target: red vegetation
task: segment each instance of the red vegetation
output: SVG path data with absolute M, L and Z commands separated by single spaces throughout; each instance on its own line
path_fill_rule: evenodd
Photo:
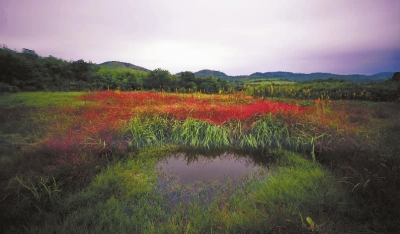
M 41 147 L 51 156 L 53 161 L 57 163 L 79 166 L 82 161 L 79 157 L 85 154 L 101 157 L 107 157 L 108 152 L 127 149 L 120 130 L 126 120 L 141 115 L 163 115 L 169 118 L 174 118 L 183 120 L 189 117 L 220 125 L 227 122 L 240 120 L 249 123 L 258 116 L 270 113 L 283 115 L 292 120 L 294 116 L 298 116 L 305 108 L 290 104 L 268 101 L 241 96 L 213 95 L 204 95 L 196 97 L 193 95 L 144 92 L 125 92 L 103 91 L 81 96 L 80 100 L 86 100 L 87 106 L 79 108 L 64 108 L 57 110 L 63 112 L 67 122 L 56 123 L 49 127 L 50 135 Z
M 139 114 L 165 114 L 180 119 L 193 118 L 211 122 L 215 124 L 221 124 L 228 121 L 235 120 L 246 120 L 256 115 L 270 113 L 275 114 L 279 113 L 292 114 L 303 111 L 305 107 L 300 107 L 290 104 L 243 97 L 238 100 L 232 97 L 222 96 L 213 96 L 197 98 L 190 95 L 168 94 L 162 93 L 136 92 L 123 93 L 108 91 L 98 92 L 80 98 L 95 102 L 97 103 L 88 109 L 83 116 L 88 120 L 100 119 L 113 122 L 120 120 L 126 120 Z

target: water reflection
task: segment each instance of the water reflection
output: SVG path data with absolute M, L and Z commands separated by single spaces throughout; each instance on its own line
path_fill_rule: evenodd
M 257 171 L 260 167 L 252 161 L 253 160 L 247 156 L 245 157 L 227 153 L 222 154 L 216 157 L 208 157 L 203 155 L 189 156 L 183 153 L 173 155 L 169 158 L 159 162 L 159 167 L 165 170 L 165 172 L 169 177 L 173 173 L 178 178 L 181 183 L 186 184 L 192 183 L 199 180 L 207 181 L 210 180 L 214 181 L 217 180 L 222 181 L 226 177 L 235 180 L 246 173 Z
M 268 164 L 268 157 L 259 152 L 247 152 L 212 150 L 205 151 L 188 149 L 184 152 L 176 153 L 165 159 L 160 161 L 157 165 L 159 176 L 158 190 L 174 205 L 180 202 L 194 199 L 198 199 L 202 202 L 208 203 L 216 196 L 223 192 L 225 194 L 232 194 L 238 189 L 242 189 L 244 184 L 247 179 L 253 176 L 265 176 L 269 173 Z

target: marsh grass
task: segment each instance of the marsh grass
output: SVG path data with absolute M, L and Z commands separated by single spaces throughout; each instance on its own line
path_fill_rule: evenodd
M 184 121 L 176 123 L 173 129 L 172 135 L 171 139 L 176 143 L 180 143 L 184 145 L 195 147 L 204 147 L 208 148 L 213 147 L 221 147 L 228 146 L 230 142 L 228 138 L 229 134 L 225 128 L 190 118 L 189 118 Z
M 266 116 L 262 116 L 250 126 L 246 126 L 242 121 L 230 122 L 223 125 L 218 125 L 196 119 L 188 118 L 185 120 L 176 120 L 163 116 L 156 115 L 154 116 L 138 116 L 129 120 L 125 126 L 124 130 L 130 146 L 136 149 L 153 146 L 159 146 L 165 144 L 174 144 L 194 147 L 199 148 L 221 148 L 228 147 L 261 149 L 272 148 L 285 148 L 295 150 L 313 152 L 313 146 L 319 137 L 311 137 L 296 129 L 285 124 L 274 118 L 270 115 Z
M 217 124 L 206 120 L 190 119 L 176 119 L 169 115 L 144 112 L 142 116 L 107 121 L 103 119 L 86 120 L 82 115 L 88 114 L 89 108 L 85 108 L 84 98 L 75 99 L 84 93 L 57 94 L 53 96 L 46 93 L 22 93 L 2 96 L 0 100 L 0 175 L 1 191 L 0 232 L 5 233 L 230 233 L 298 233 L 302 232 L 339 233 L 397 232 L 399 228 L 400 185 L 398 180 L 400 173 L 399 127 L 400 109 L 396 103 L 378 103 L 338 101 L 329 106 L 320 104 L 313 112 L 293 115 L 257 115 L 248 120 L 234 120 Z M 159 190 L 154 164 L 164 156 L 177 151 L 177 146 L 200 148 L 204 151 L 220 150 L 226 147 L 238 150 L 255 150 L 259 156 L 273 158 L 272 163 L 276 169 L 272 175 L 264 176 L 253 175 L 235 184 L 228 179 L 224 185 L 205 181 L 187 188 L 172 183 L 175 197 L 189 199 L 172 204 L 167 202 L 168 192 Z M 67 153 L 64 161 L 60 160 L 60 153 L 56 149 L 44 150 L 44 143 L 55 140 L 59 143 L 67 143 L 63 138 L 57 139 L 53 133 L 67 133 L 66 129 L 73 131 L 76 142 L 74 154 Z M 252 99 L 235 96 L 233 103 L 251 102 Z M 125 146 L 125 142 L 130 142 L 129 153 L 124 149 L 117 158 L 117 149 Z M 211 101 L 220 100 L 218 95 L 206 97 Z M 105 154 L 113 156 L 106 160 L 98 157 Z M 77 135 L 89 133 L 83 141 Z M 88 98 L 86 105 L 92 105 Z M 98 130 L 89 131 L 90 127 Z
M 41 209 L 47 209 L 46 205 L 47 206 L 53 206 L 58 199 L 59 199 L 59 195 L 61 191 L 62 182 L 57 182 L 54 177 L 50 178 L 40 178 L 40 182 L 36 184 L 31 181 L 26 181 L 18 176 L 14 178 L 18 183 L 21 188 L 18 195 L 23 203 L 29 203 L 28 206 L 33 206 L 39 210 L 37 211 L 41 211 Z
M 270 114 L 269 116 L 263 117 L 252 124 L 251 128 L 243 138 L 240 142 L 240 147 L 252 147 L 257 148 L 259 147 L 264 148 L 268 147 L 270 148 L 275 147 L 282 148 L 282 141 L 286 141 L 290 136 L 288 128 L 282 123 L 274 119 L 273 120 Z
M 126 127 L 125 126 L 125 131 L 128 135 L 128 139 L 129 145 L 136 148 L 140 148 L 148 146 L 159 146 L 168 143 L 168 137 L 170 134 L 171 130 L 168 125 L 167 119 L 160 116 L 149 117 L 145 116 L 138 116 L 129 120 Z

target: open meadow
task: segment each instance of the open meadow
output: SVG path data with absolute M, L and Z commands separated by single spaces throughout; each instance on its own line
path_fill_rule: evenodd
M 253 95 L 257 91 L 217 94 L 131 91 L 65 92 L 31 92 L 2 94 L 0 101 L 0 233 L 397 233 L 400 228 L 400 107 L 398 102 L 374 102 L 362 100 L 296 99 L 283 99 L 279 102 L 266 98 L 265 93 L 274 94 L 273 86 L 266 84 L 262 95 Z M 257 167 L 250 173 L 242 174 L 237 178 L 229 177 L 216 181 L 200 178 L 194 183 L 187 182 L 166 170 L 163 161 L 171 162 L 180 158 L 188 165 L 199 161 L 207 165 L 226 159 Z

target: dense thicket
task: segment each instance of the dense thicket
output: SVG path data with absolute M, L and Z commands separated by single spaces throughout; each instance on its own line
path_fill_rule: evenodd
M 126 68 L 113 68 L 102 66 L 81 60 L 73 61 L 68 62 L 51 56 L 47 57 L 40 57 L 32 50 L 25 49 L 21 54 L 4 47 L 0 49 L 0 92 L 35 91 L 72 91 L 95 90 L 118 89 L 127 91 L 132 90 L 152 89 L 159 90 L 185 92 L 200 91 L 208 93 L 216 93 L 222 90 L 228 91 L 231 85 L 225 80 L 213 77 L 197 77 L 191 72 L 183 72 L 178 75 L 171 75 L 168 70 L 158 69 L 148 72 Z
M 397 83 L 390 80 L 385 82 L 364 84 L 350 81 L 330 79 L 325 80 L 319 80 L 291 83 L 291 84 L 275 82 L 268 82 L 252 83 L 246 87 L 246 94 L 258 97 L 292 98 L 297 99 L 323 99 L 340 100 L 344 99 L 349 100 L 388 101 L 394 101 L 399 99 L 400 95 L 399 91 L 397 89 Z
M 43 58 L 38 56 L 33 50 L 28 50 L 32 53 L 18 53 L 14 51 L 4 48 L 0 50 L 0 92 L 32 91 L 43 90 L 61 91 L 76 90 L 81 90 L 89 86 L 93 81 L 93 75 L 96 71 L 96 67 L 94 64 L 85 62 L 82 60 L 72 62 L 68 62 L 51 56 Z

